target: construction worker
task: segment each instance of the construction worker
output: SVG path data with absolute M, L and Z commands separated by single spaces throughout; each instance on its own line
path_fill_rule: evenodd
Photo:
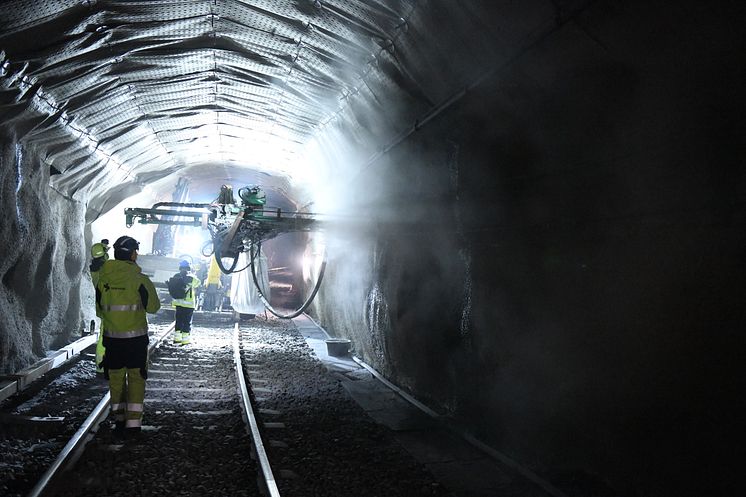
M 103 265 L 105 261 L 109 259 L 108 250 L 109 250 L 108 239 L 103 239 L 101 242 L 94 244 L 91 248 L 92 261 L 89 267 L 92 281 L 95 289 L 98 282 L 98 272 Z M 103 344 L 103 333 L 100 324 L 97 341 L 95 362 L 96 366 L 96 373 L 103 374 L 104 370 L 102 364 L 105 352 L 105 348 Z M 101 318 L 97 308 L 97 317 Z
M 222 300 L 222 293 L 221 272 L 214 256 L 210 259 L 210 263 L 208 273 L 203 283 L 205 288 L 205 296 L 203 308 L 207 311 L 214 311 L 219 308 L 221 303 L 218 299 Z
M 148 325 L 146 313 L 156 313 L 160 308 L 160 302 L 154 285 L 136 263 L 140 243 L 130 236 L 121 236 L 114 244 L 114 260 L 105 261 L 98 273 L 98 282 L 96 288 L 96 303 L 103 322 L 103 343 L 106 348 L 103 364 L 105 376 L 109 381 L 111 412 L 114 418 L 117 432 L 139 433 L 142 423 L 148 356 Z
M 200 285 L 199 280 L 195 277 L 188 274 L 191 270 L 189 261 L 183 259 L 179 264 L 179 273 L 175 274 L 171 280 L 177 280 L 181 281 L 183 291 L 179 293 L 172 293 L 172 304 L 175 310 L 175 320 L 174 343 L 184 345 L 189 344 L 190 340 L 191 322 L 195 307 L 195 300 L 196 290 Z M 171 285 L 169 285 L 169 291 L 172 292 Z
M 89 267 L 94 287 L 97 285 L 98 277 L 98 272 L 105 261 L 109 260 L 108 249 L 109 251 L 109 240 L 104 238 L 101 242 L 93 244 L 91 248 L 92 261 Z
M 218 204 L 224 204 L 222 205 L 231 204 L 235 204 L 236 202 L 235 198 L 233 194 L 232 186 L 223 184 L 221 187 L 218 197 L 215 202 Z

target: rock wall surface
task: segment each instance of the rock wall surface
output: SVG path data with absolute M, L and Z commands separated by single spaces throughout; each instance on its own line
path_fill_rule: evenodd
M 0 373 L 13 373 L 45 356 L 50 349 L 56 349 L 80 337 L 82 332 L 89 329 L 93 314 L 93 291 L 87 267 L 87 253 L 83 230 L 84 226 L 85 204 L 62 196 L 49 186 L 49 168 L 43 165 L 35 151 L 18 142 L 10 132 L 0 129 L 0 210 L 2 217 L 0 224 L 0 333 Z
M 451 9 L 443 2 L 417 11 L 395 53 L 406 62 L 420 87 L 392 109 L 376 93 L 391 95 L 384 82 L 369 82 L 337 128 L 327 130 L 319 145 L 329 162 L 359 161 L 358 171 L 336 184 L 341 212 L 362 221 L 330 245 L 330 264 L 315 313 L 337 335 L 352 338 L 355 352 L 419 398 L 463 421 L 479 437 L 572 495 L 738 495 L 738 449 L 731 440 L 739 424 L 733 406 L 743 389 L 740 361 L 745 320 L 746 208 L 743 138 L 746 101 L 742 87 L 744 35 L 733 23 L 741 10 L 736 4 L 705 6 L 594 2 L 554 11 L 542 1 L 480 18 L 481 22 L 460 22 L 468 9 Z M 477 70 L 480 54 L 494 54 L 493 71 Z M 425 99 L 433 102 L 432 109 L 406 121 Z M 433 49 L 417 60 L 404 55 L 427 46 Z

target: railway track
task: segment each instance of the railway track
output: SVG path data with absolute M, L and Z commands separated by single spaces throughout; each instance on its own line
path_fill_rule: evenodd
M 42 375 L 32 375 L 18 379 L 18 383 L 24 382 L 24 389 L 4 399 L 0 405 L 0 495 L 11 497 L 24 496 L 50 465 L 96 405 L 107 391 L 106 381 L 96 375 L 94 360 L 95 336 L 88 347 L 73 355 L 68 354 L 69 361 L 54 367 L 47 363 Z M 164 322 L 153 326 L 153 331 L 159 333 L 169 326 Z M 80 340 L 62 350 L 78 345 L 84 340 Z M 59 357 L 59 350 L 49 357 Z
M 58 463 L 58 467 L 68 470 L 50 479 L 50 485 L 42 481 L 28 496 L 74 495 L 78 496 L 153 495 L 230 495 L 251 497 L 261 495 L 265 484 L 258 483 L 257 476 L 261 474 L 261 466 L 252 454 L 252 440 L 247 433 L 242 406 L 241 392 L 248 392 L 240 385 L 242 369 L 233 362 L 239 356 L 234 348 L 237 344 L 233 323 L 226 319 L 222 322 L 209 323 L 209 327 L 194 326 L 192 336 L 192 344 L 186 347 L 172 344 L 169 332 L 150 358 L 142 433 L 136 436 L 118 436 L 109 422 L 101 423 L 80 457 L 72 455 L 73 460 Z M 261 446 L 254 453 L 263 453 Z
M 55 461 L 31 490 L 16 495 L 50 497 L 56 495 L 95 496 L 170 495 L 189 496 L 198 495 L 311 497 L 450 495 L 397 444 L 388 431 L 370 419 L 347 395 L 338 377 L 318 361 L 292 322 L 274 319 L 260 319 L 234 324 L 227 315 L 222 321 L 208 315 L 195 316 L 190 346 L 173 346 L 169 335 L 151 356 L 142 433 L 134 438 L 118 438 L 109 420 L 101 422 L 108 408 L 96 419 L 87 420 L 78 431 L 79 438 L 87 440 L 84 451 L 69 450 L 64 459 Z

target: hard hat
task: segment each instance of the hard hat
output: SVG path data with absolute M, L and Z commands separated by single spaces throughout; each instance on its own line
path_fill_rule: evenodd
M 181 260 L 179 263 L 179 267 L 180 269 L 184 268 L 188 269 L 190 268 L 190 264 L 189 261 L 185 260 Z
M 139 249 L 139 242 L 133 238 L 128 236 L 122 236 L 115 241 L 114 245 L 114 249 L 118 251 L 131 252 Z
M 91 255 L 93 258 L 97 258 L 104 257 L 107 253 L 107 249 L 104 244 L 100 243 L 97 243 L 91 246 Z

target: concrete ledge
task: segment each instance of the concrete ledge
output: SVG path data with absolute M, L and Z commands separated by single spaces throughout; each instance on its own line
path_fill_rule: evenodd
M 4 400 L 4 399 L 9 397 L 14 394 L 18 391 L 18 385 L 17 380 L 0 380 L 0 401 Z
M 53 359 L 46 358 L 37 362 L 26 368 L 18 372 L 18 380 L 19 390 L 23 390 L 36 380 L 52 369 Z M 66 352 L 62 352 L 65 356 L 66 359 Z
M 51 352 L 47 357 L 14 374 L 5 376 L 0 379 L 0 402 L 20 391 L 25 389 L 48 372 L 66 363 L 85 349 L 96 343 L 97 335 L 88 335 L 56 351 Z
M 88 335 L 60 349 L 61 350 L 66 350 L 68 353 L 68 359 L 72 358 L 72 357 L 81 353 L 85 349 L 96 343 L 97 339 L 97 335 Z
M 64 349 L 60 349 L 60 350 L 48 355 L 47 359 L 50 363 L 50 369 L 54 369 L 64 363 L 70 358 L 74 356 L 68 351 Z

